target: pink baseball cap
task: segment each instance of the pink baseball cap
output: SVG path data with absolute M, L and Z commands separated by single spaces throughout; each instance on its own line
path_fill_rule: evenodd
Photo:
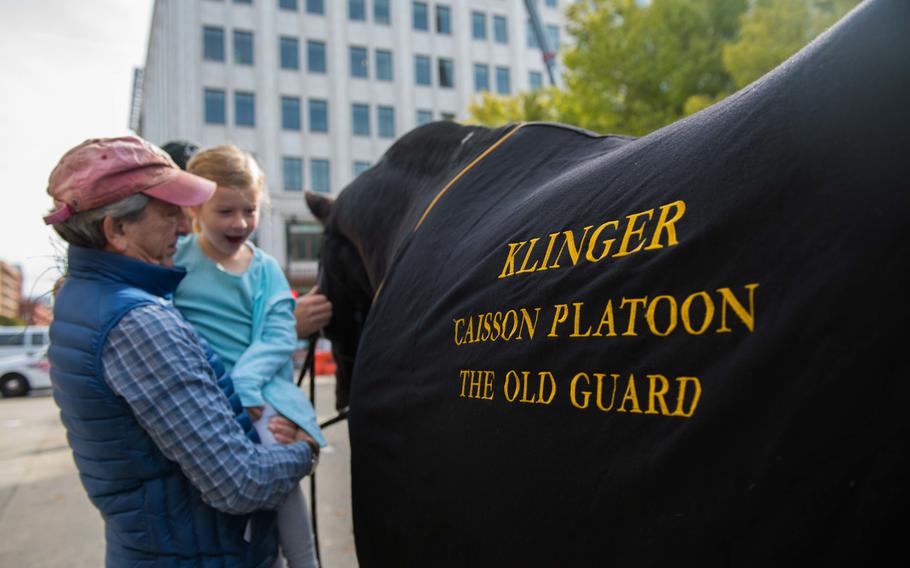
M 61 159 L 50 175 L 47 192 L 55 201 L 55 210 L 43 218 L 47 225 L 60 223 L 76 213 L 90 210 L 107 205 L 134 194 L 139 193 L 179 206 L 197 206 L 208 200 L 215 190 L 217 183 L 181 170 L 162 149 L 138 137 L 129 137 L 90 139 L 69 150 Z

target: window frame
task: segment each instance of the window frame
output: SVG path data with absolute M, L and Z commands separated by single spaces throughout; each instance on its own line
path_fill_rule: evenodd
M 307 105 L 308 114 L 309 132 L 320 133 L 328 133 L 329 127 L 328 100 L 324 99 L 310 98 Z M 322 120 L 316 120 L 315 116 L 320 116 Z M 321 110 L 318 109 L 321 104 Z M 321 127 L 324 123 L 324 128 Z
M 349 77 L 357 79 L 369 79 L 369 49 L 365 46 L 349 46 Z M 356 58 L 362 64 L 358 66 L 355 62 L 355 52 L 362 52 L 362 56 Z M 355 73 L 355 69 L 362 69 L 362 74 Z
M 384 138 L 388 139 L 395 138 L 395 108 L 391 106 L 377 106 L 377 133 L 379 138 Z
M 370 108 L 369 104 L 363 103 L 351 103 L 351 131 L 353 136 L 364 137 L 371 137 L 371 125 Z M 359 115 L 358 111 L 363 111 Z
M 392 51 L 384 49 L 374 49 L 375 78 L 380 81 L 394 81 L 394 60 Z M 383 72 L 387 68 L 388 74 Z M 384 64 L 387 63 L 387 67 Z
M 280 99 L 281 115 L 281 131 L 302 131 L 301 100 L 299 96 L 282 95 Z
M 282 155 L 282 191 L 292 193 L 302 192 L 305 186 L 304 173 L 304 161 L 302 157 L 298 156 L 292 156 Z M 296 178 L 296 181 L 299 181 L 299 187 L 294 187 L 289 185 L 289 177 Z M 296 168 L 293 169 L 293 174 L 289 176 L 290 171 L 289 166 L 293 166 L 296 161 Z
M 327 57 L 326 44 L 324 41 L 316 40 L 307 40 L 307 72 L 315 74 L 327 74 Z M 319 58 L 315 59 L 312 57 L 314 53 L 313 48 L 318 48 Z M 314 67 L 314 63 L 318 62 L 321 68 Z
M 225 31 L 223 27 L 219 26 L 215 26 L 203 25 L 203 60 L 206 61 L 223 63 L 226 57 L 225 50 Z M 216 53 L 210 53 L 209 32 L 217 32 L 220 36 L 217 46 Z
M 429 4 L 426 2 L 422 2 L 415 0 L 412 3 L 412 29 L 418 31 L 429 32 Z M 422 8 L 422 13 L 418 11 Z
M 255 128 L 256 120 L 255 97 L 255 92 L 249 91 L 239 91 L 234 91 L 234 125 L 240 127 L 246 127 Z M 250 103 L 249 107 L 250 113 L 250 117 L 249 122 L 243 122 L 240 120 L 241 114 L 241 108 L 247 105 L 241 105 L 241 98 L 245 99 L 248 97 Z
M 474 10 L 471 13 L 471 20 L 472 40 L 485 41 L 488 39 L 487 26 L 487 13 L 482 11 Z
M 290 36 L 279 36 L 279 67 L 283 70 L 300 70 L 300 59 L 299 55 L 300 51 L 299 42 L 298 38 Z M 285 56 L 292 53 L 293 61 L 286 61 Z M 286 50 L 285 48 L 290 46 L 293 42 L 293 50 Z
M 246 65 L 253 66 L 255 62 L 254 36 L 253 31 L 240 29 L 233 29 L 232 34 L 233 59 L 232 63 L 236 65 Z M 248 44 L 243 40 L 248 38 Z
M 454 60 L 451 58 L 439 57 L 437 60 L 437 71 L 438 85 L 440 88 L 453 89 L 455 88 L 455 71 Z
M 310 172 L 311 188 L 313 192 L 331 194 L 331 164 L 329 158 L 310 158 Z M 321 186 L 318 181 L 323 173 L 325 174 L 325 188 L 321 190 Z M 317 166 L 325 166 L 324 172 L 320 169 L 317 176 Z
M 205 124 L 218 125 L 225 125 L 227 121 L 227 101 L 225 89 L 209 88 L 204 88 L 203 107 L 203 119 Z M 210 120 L 210 102 L 220 106 L 220 120 Z M 215 102 L 210 99 L 210 95 L 220 95 L 220 102 Z

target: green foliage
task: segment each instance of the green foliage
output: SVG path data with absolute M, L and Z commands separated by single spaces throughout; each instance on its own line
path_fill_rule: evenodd
M 760 77 L 791 56 L 839 19 L 860 0 L 765 0 L 758 3 L 748 12 L 741 17 L 741 31 L 739 40 L 723 46 L 723 59 L 725 67 L 734 79 L 738 89 Z
M 567 11 L 568 30 L 573 39 L 562 53 L 565 90 L 549 89 L 507 97 L 484 95 L 469 108 L 473 121 L 488 125 L 518 121 L 553 120 L 574 124 L 596 131 L 643 135 L 717 102 L 777 66 L 856 5 L 859 0 L 654 0 L 650 2 L 631 0 L 590 0 L 572 4 Z
M 570 34 L 577 40 L 564 54 L 564 75 L 571 105 L 564 107 L 565 117 L 596 131 L 644 134 L 682 117 L 687 99 L 696 94 L 713 97 L 732 88 L 732 81 L 724 68 L 721 53 L 722 43 L 736 37 L 739 25 L 738 17 L 747 7 L 746 0 L 658 0 L 642 5 L 632 0 L 599 0 L 593 3 L 583 2 L 572 5 L 568 13 Z
M 553 88 L 520 93 L 514 96 L 499 96 L 489 93 L 483 93 L 469 105 L 469 111 L 471 118 L 470 122 L 482 124 L 489 126 L 498 126 L 506 123 L 526 121 L 554 121 L 559 119 L 553 98 L 562 94 Z

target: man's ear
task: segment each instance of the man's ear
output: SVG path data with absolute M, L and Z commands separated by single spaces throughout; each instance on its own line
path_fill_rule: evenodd
M 201 226 L 199 220 L 199 218 L 202 206 L 200 205 L 193 207 L 182 207 L 184 214 L 188 216 L 191 222 L 193 233 L 201 233 Z
M 126 252 L 128 245 L 122 221 L 116 220 L 109 216 L 105 216 L 102 222 L 102 227 L 104 235 L 107 241 L 107 246 L 109 250 L 123 254 Z

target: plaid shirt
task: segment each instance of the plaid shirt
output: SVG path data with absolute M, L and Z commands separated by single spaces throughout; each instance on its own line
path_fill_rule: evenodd
M 226 513 L 241 514 L 260 509 L 274 509 L 311 469 L 311 449 L 306 443 L 266 446 L 252 443 L 245 435 L 234 417 L 226 397 L 219 387 L 195 332 L 172 305 L 145 305 L 132 310 L 110 332 L 102 357 L 105 379 L 113 391 L 128 403 L 142 428 L 147 432 L 164 455 L 177 463 L 190 481 L 200 490 L 203 500 L 211 506 Z

